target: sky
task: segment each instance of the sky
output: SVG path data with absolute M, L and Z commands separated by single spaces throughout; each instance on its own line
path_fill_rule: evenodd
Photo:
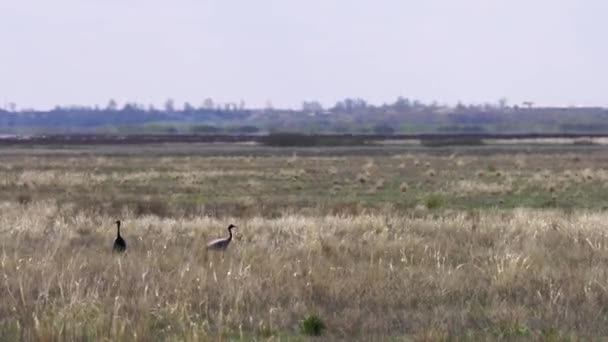
M 270 101 L 275 108 L 287 107 L 298 108 L 303 100 L 317 100 L 327 107 L 346 97 L 361 97 L 374 104 L 391 103 L 399 96 L 448 104 L 497 102 L 503 96 L 511 105 L 527 101 L 546 106 L 608 106 L 608 45 L 604 42 L 608 29 L 608 0 L 219 0 L 0 0 L 0 107 L 14 101 L 20 108 L 48 108 L 58 105 L 105 105 L 109 99 L 158 105 L 167 99 L 199 105 L 209 96 L 217 102 L 245 102 L 248 107 L 263 107 Z

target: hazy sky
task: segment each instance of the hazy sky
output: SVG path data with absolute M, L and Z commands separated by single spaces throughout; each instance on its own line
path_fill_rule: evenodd
M 608 1 L 600 0 L 200 0 L 0 0 L 0 106 L 13 101 L 21 107 L 45 108 L 58 104 L 104 105 L 110 100 L 161 104 L 168 98 L 199 105 L 207 96 L 223 102 L 245 100 L 248 106 L 263 106 L 268 99 L 277 107 L 299 107 L 302 100 L 316 99 L 328 106 L 345 97 L 362 97 L 373 103 L 391 102 L 400 95 L 425 101 L 454 102 L 494 102 L 504 95 L 512 104 L 527 100 L 546 105 L 608 105 L 608 45 L 605 38 L 608 33 Z

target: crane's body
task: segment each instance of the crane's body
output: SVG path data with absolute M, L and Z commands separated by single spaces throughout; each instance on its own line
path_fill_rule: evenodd
M 126 242 L 121 236 L 120 233 L 121 220 L 117 220 L 115 223 L 117 224 L 117 236 L 114 242 L 113 247 L 113 251 L 116 252 L 120 253 L 125 252 L 127 247 Z
M 224 250 L 227 248 L 231 241 L 233 235 L 231 230 L 237 227 L 231 224 L 227 227 L 229 234 L 230 235 L 226 238 L 222 238 L 216 239 L 212 241 L 207 244 L 207 249 L 216 250 Z

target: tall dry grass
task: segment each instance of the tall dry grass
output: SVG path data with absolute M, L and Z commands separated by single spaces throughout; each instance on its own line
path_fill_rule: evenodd
M 603 167 L 608 158 L 606 152 L 582 155 L 477 155 L 460 152 L 456 155 L 403 154 L 396 157 L 369 155 L 306 157 L 273 156 L 213 157 L 141 153 L 128 158 L 85 152 L 32 151 L 0 152 L 0 340 L 152 340 L 305 339 L 300 330 L 302 319 L 317 316 L 326 327 L 322 340 L 460 340 L 532 339 L 539 340 L 599 340 L 607 338 L 608 277 L 604 267 L 608 260 L 604 190 L 608 177 Z M 203 247 L 208 240 L 225 235 L 229 222 L 240 226 L 227 253 L 207 253 Z M 110 253 L 115 231 L 114 220 L 122 218 L 129 252 L 121 257 Z
M 164 219 L 123 212 L 124 235 L 130 247 L 124 256 L 111 254 L 115 217 L 84 215 L 63 208 L 50 201 L 26 204 L 4 203 L 0 208 L 0 336 L 9 340 L 201 340 L 218 338 L 257 339 L 273 336 L 288 339 L 299 337 L 298 323 L 308 315 L 317 314 L 327 326 L 326 339 L 369 339 L 408 338 L 419 340 L 457 338 L 469 339 L 577 337 L 583 339 L 607 337 L 608 311 L 608 235 L 603 228 L 608 216 L 605 212 L 532 210 L 465 212 L 447 211 L 441 215 L 421 210 L 408 215 L 387 211 L 370 215 L 313 217 L 294 214 L 274 219 L 260 218 L 217 220 L 205 217 Z M 237 238 L 225 253 L 207 253 L 203 246 L 209 238 L 224 235 L 227 223 L 238 224 Z

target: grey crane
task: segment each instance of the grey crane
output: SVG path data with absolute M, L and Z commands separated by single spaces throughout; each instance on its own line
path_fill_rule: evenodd
M 115 222 L 117 225 L 117 236 L 114 242 L 113 247 L 113 251 L 116 252 L 121 253 L 126 251 L 127 245 L 125 240 L 121 237 L 120 232 L 121 222 L 122 221 L 118 220 Z
M 222 238 L 216 239 L 212 241 L 207 244 L 207 249 L 216 250 L 225 250 L 228 246 L 232 239 L 233 234 L 232 233 L 232 229 L 237 228 L 237 227 L 232 224 L 230 224 L 227 229 L 228 229 L 229 235 L 227 238 Z

